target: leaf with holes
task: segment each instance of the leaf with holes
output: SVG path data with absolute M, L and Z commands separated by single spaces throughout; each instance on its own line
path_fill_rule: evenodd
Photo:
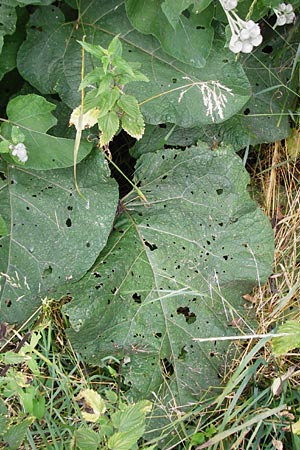
M 8 165 L 2 169 L 8 183 L 0 191 L 1 214 L 10 231 L 10 235 L 0 237 L 0 271 L 1 275 L 0 294 L 0 316 L 2 321 L 13 322 L 23 322 L 40 304 L 40 299 L 50 294 L 50 290 L 64 283 L 75 281 L 84 275 L 105 245 L 112 226 L 118 199 L 118 190 L 115 181 L 111 179 L 107 165 L 102 155 L 98 150 L 78 165 L 77 177 L 82 193 L 89 201 L 89 209 L 78 195 L 73 183 L 73 168 L 44 171 L 36 171 L 22 167 Z
M 171 25 L 162 8 L 162 0 L 156 0 L 148 1 L 140 0 L 126 0 L 125 4 L 128 17 L 135 28 L 141 32 L 147 34 L 153 34 L 159 41 L 164 51 L 182 62 L 195 67 L 202 68 L 204 67 L 212 45 L 214 33 L 211 23 L 213 19 L 214 11 L 213 7 L 208 9 L 200 15 L 195 14 L 190 11 L 188 15 L 180 15 L 180 19 L 175 23 L 173 19 Z
M 94 269 L 69 290 L 74 299 L 66 307 L 71 326 L 69 336 L 74 346 L 90 363 L 101 364 L 101 359 L 110 355 L 124 360 L 123 373 L 134 397 L 143 399 L 154 391 L 163 397 L 169 391 L 163 387 L 167 382 L 178 406 L 198 399 L 203 389 L 218 385 L 224 357 L 228 349 L 228 342 L 218 341 L 218 337 L 230 336 L 243 330 L 251 332 L 241 296 L 257 284 L 265 282 L 271 271 L 273 256 L 273 232 L 267 219 L 249 196 L 247 189 L 249 178 L 239 159 L 229 147 L 210 152 L 205 144 L 185 150 L 171 150 L 145 154 L 138 161 L 135 181 L 149 200 L 145 206 L 133 194 L 126 199 L 125 211 L 115 224 L 107 246 L 102 252 Z M 215 337 L 216 341 L 199 343 L 195 338 Z
M 74 140 L 70 139 L 61 138 L 47 134 L 47 131 L 57 123 L 57 120 L 52 113 L 55 108 L 54 104 L 49 102 L 44 98 L 35 94 L 14 97 L 8 104 L 7 109 L 8 121 L 1 126 L 1 133 L 8 141 L 12 141 L 14 130 L 18 127 L 19 131 L 23 136 L 22 143 L 23 141 L 28 152 L 28 160 L 26 163 L 26 168 L 40 169 L 42 170 L 69 167 L 73 165 L 74 161 Z M 80 145 L 78 161 L 82 160 L 92 149 L 92 144 L 84 141 Z
M 123 47 L 123 57 L 130 63 L 140 62 L 143 74 L 150 80 L 147 84 L 140 81 L 131 83 L 125 87 L 126 93 L 133 95 L 138 99 L 146 122 L 155 124 L 166 122 L 172 122 L 184 127 L 188 127 L 226 120 L 242 108 L 251 95 L 251 88 L 240 63 L 235 61 L 235 57 L 229 50 L 224 48 L 224 42 L 216 42 L 207 59 L 205 67 L 201 69 L 185 64 L 163 52 L 157 40 L 152 36 L 143 34 L 133 29 L 126 15 L 124 5 L 117 0 L 97 1 L 81 0 L 79 4 L 84 25 L 84 33 L 79 24 L 65 23 L 63 13 L 55 6 L 39 8 L 32 14 L 28 23 L 27 39 L 22 45 L 18 53 L 18 69 L 22 76 L 43 93 L 57 93 L 64 102 L 73 109 L 80 103 L 80 93 L 78 89 L 81 82 L 81 48 L 77 41 L 82 39 L 82 34 L 86 35 L 86 42 L 107 47 L 114 35 L 118 35 Z M 87 53 L 85 61 L 86 74 L 100 63 Z

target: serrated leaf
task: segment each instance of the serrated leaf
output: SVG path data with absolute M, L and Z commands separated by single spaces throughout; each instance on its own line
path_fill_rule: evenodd
M 249 98 L 251 93 L 250 86 L 242 68 L 230 51 L 223 48 L 224 42 L 216 43 L 210 53 L 204 69 L 198 69 L 179 62 L 162 51 L 157 40 L 151 36 L 146 36 L 132 29 L 123 6 L 116 0 L 97 1 L 82 0 L 80 4 L 87 42 L 108 46 L 112 36 L 117 35 L 122 43 L 124 59 L 129 62 L 140 62 L 143 72 L 150 80 L 147 86 L 142 82 L 132 83 L 126 87 L 127 93 L 137 97 L 146 122 L 154 124 L 169 122 L 175 123 L 183 127 L 192 127 L 198 125 L 212 123 L 211 117 L 207 115 L 207 109 L 204 104 L 201 89 L 202 83 L 216 80 L 233 91 L 224 107 L 224 119 L 216 115 L 215 121 L 220 122 L 229 118 L 242 108 Z M 45 6 L 42 11 L 39 7 L 29 20 L 27 39 L 22 45 L 18 53 L 18 70 L 25 79 L 42 92 L 52 93 L 56 92 L 72 109 L 80 103 L 80 95 L 77 91 L 81 81 L 81 50 L 76 40 L 82 38 L 83 32 L 80 27 L 76 30 L 73 24 L 65 24 L 61 12 L 51 5 L 51 11 Z M 93 68 L 87 57 L 86 62 L 86 73 Z M 40 27 L 42 23 L 42 32 L 33 27 Z M 67 42 L 66 47 L 62 46 L 62 42 Z M 98 65 L 99 61 L 95 59 L 94 64 Z M 44 51 L 45 46 L 49 51 Z
M 152 0 L 150 3 L 143 0 L 126 0 L 126 9 L 129 19 L 135 28 L 143 33 L 154 35 L 159 41 L 164 51 L 180 61 L 189 65 L 199 68 L 203 68 L 210 52 L 214 35 L 214 30 L 210 25 L 213 18 L 213 9 L 204 13 L 205 18 L 201 15 L 196 15 L 190 12 L 188 17 L 181 15 L 179 20 L 175 23 L 173 19 L 171 25 L 165 14 L 161 8 L 161 0 Z
M 145 125 L 143 117 L 140 111 L 138 103 L 135 97 L 128 95 L 122 95 L 119 100 L 117 104 L 120 109 L 125 113 L 121 119 L 122 124 L 122 128 L 131 136 L 138 140 L 142 137 L 144 133 Z
M 280 356 L 296 348 L 300 348 L 300 322 L 290 320 L 285 323 L 278 328 L 278 333 L 287 333 L 287 335 L 279 337 L 274 337 L 272 341 L 273 348 L 273 352 L 275 356 Z
M 115 433 L 108 439 L 108 443 L 107 444 L 109 449 L 114 450 L 130 450 L 142 435 L 144 431 L 144 429 L 143 429 L 141 434 L 135 434 L 135 432 L 131 432 L 131 431 L 125 433 L 119 432 Z
M 120 41 L 118 36 L 115 36 L 112 40 L 108 47 L 108 53 L 111 55 L 122 57 L 122 45 Z
M 102 67 L 97 67 L 97 68 L 88 73 L 81 82 L 78 90 L 80 90 L 85 88 L 88 86 L 100 81 L 103 77 L 107 78 L 109 75 L 110 74 L 105 75 Z
M 117 132 L 119 128 L 119 119 L 117 113 L 114 111 L 109 111 L 105 116 L 99 117 L 98 121 L 98 125 L 100 129 L 102 132 L 100 138 L 100 146 L 103 147 L 109 144 L 109 143 L 113 138 Z
M 122 127 L 128 134 L 138 140 L 142 138 L 144 132 L 145 126 L 144 120 L 142 115 L 143 114 L 139 113 L 140 114 L 134 117 L 128 114 L 124 114 L 121 119 Z
M 120 108 L 126 113 L 134 118 L 134 117 L 138 117 L 140 115 L 140 111 L 138 103 L 135 97 L 134 97 L 130 95 L 122 95 L 117 103 Z
M 83 47 L 85 51 L 96 57 L 98 59 L 102 60 L 102 57 L 106 55 L 107 55 L 107 50 L 106 50 L 102 47 L 99 45 L 97 46 L 84 41 L 78 41 L 79 44 Z
M 116 87 L 112 88 L 111 88 L 105 92 L 102 92 L 100 97 L 99 95 L 97 103 L 99 110 L 99 118 L 104 116 L 110 111 L 114 108 L 115 105 L 121 94 L 119 89 Z
M 5 433 L 4 432 L 3 439 L 4 441 L 7 445 L 10 450 L 18 450 L 21 446 L 22 443 L 25 438 L 26 433 L 29 427 L 33 422 L 34 418 L 30 417 L 21 420 L 17 423 L 15 425 L 11 425 Z
M 18 96 L 9 101 L 7 108 L 7 114 L 9 121 L 5 123 L 0 127 L 3 135 L 8 141 L 12 139 L 16 131 L 24 136 L 22 141 L 25 145 L 28 152 L 28 161 L 25 163 L 27 168 L 39 169 L 43 170 L 68 167 L 73 165 L 73 159 L 74 141 L 70 139 L 60 138 L 47 134 L 47 131 L 57 123 L 56 119 L 52 113 L 56 106 L 49 102 L 44 98 L 35 94 L 28 94 L 30 95 Z M 78 161 L 82 160 L 92 149 L 92 144 L 83 141 L 80 146 Z
M 111 419 L 114 426 L 118 431 L 123 432 L 130 432 L 130 431 L 138 433 L 140 432 L 141 427 L 143 427 L 145 422 L 145 415 L 151 411 L 152 407 L 151 401 L 143 400 L 132 405 L 128 405 L 125 409 L 121 411 L 117 411 L 116 413 L 112 414 Z
M 273 256 L 273 232 L 268 220 L 250 198 L 247 189 L 249 177 L 239 159 L 229 147 L 211 152 L 204 144 L 183 151 L 171 149 L 146 154 L 139 159 L 135 179 L 149 200 L 146 208 L 137 200 L 134 192 L 125 202 L 126 211 L 114 225 L 114 230 L 94 269 L 69 291 L 74 300 L 65 307 L 71 326 L 69 336 L 73 345 L 91 363 L 100 364 L 101 359 L 111 355 L 128 361 L 121 369 L 127 383 L 131 385 L 131 396 L 144 399 L 154 391 L 164 397 L 164 382 L 169 384 L 166 392 L 171 391 L 177 405 L 193 401 L 209 386 L 218 386 L 218 375 L 223 357 L 228 351 L 228 342 L 220 341 L 199 343 L 193 338 L 226 336 L 241 332 L 231 325 L 238 320 L 247 328 L 247 315 L 241 297 L 259 282 L 264 283 L 271 271 Z
M 81 450 L 97 450 L 100 440 L 99 434 L 94 431 L 94 430 L 86 428 L 81 428 L 81 429 L 75 431 L 76 447 L 77 447 Z
M 10 235 L 1 239 L 0 278 L 0 316 L 2 321 L 13 322 L 23 322 L 40 305 L 41 299 L 50 294 L 50 289 L 57 289 L 60 285 L 74 281 L 83 276 L 95 260 L 97 256 L 106 243 L 113 221 L 118 200 L 118 190 L 115 182 L 111 177 L 106 163 L 100 152 L 97 150 L 78 165 L 78 183 L 84 195 L 89 201 L 89 209 L 76 192 L 73 179 L 73 168 L 44 171 L 36 171 L 9 165 L 4 173 L 9 181 L 0 191 L 1 214 L 11 231 Z

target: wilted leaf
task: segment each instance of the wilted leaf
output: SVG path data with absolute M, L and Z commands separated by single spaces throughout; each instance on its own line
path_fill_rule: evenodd
M 23 140 L 28 152 L 28 160 L 26 163 L 26 168 L 41 169 L 51 169 L 69 167 L 73 165 L 74 140 L 68 139 L 60 138 L 47 134 L 48 130 L 55 125 L 57 121 L 51 112 L 55 109 L 55 105 L 49 102 L 44 98 L 35 94 L 14 97 L 8 104 L 7 111 L 9 122 L 4 123 L 1 127 L 2 134 L 8 141 L 17 126 L 24 136 Z M 78 161 L 82 160 L 92 149 L 92 144 L 83 141 L 80 146 Z
M 97 108 L 92 108 L 87 112 L 82 115 L 82 129 L 89 128 L 93 127 L 97 122 L 99 114 L 99 109 Z M 81 112 L 81 106 L 79 106 L 73 110 L 71 115 L 70 118 L 70 125 L 74 125 L 77 131 L 79 128 L 79 120 Z
M 105 245 L 112 226 L 118 199 L 118 191 L 116 183 L 110 177 L 109 171 L 100 152 L 98 150 L 78 165 L 78 182 L 83 193 L 89 201 L 89 209 L 78 195 L 74 186 L 73 175 L 73 168 L 44 171 L 36 171 L 9 165 L 3 169 L 8 184 L 0 190 L 1 213 L 11 232 L 9 236 L 2 237 L 0 241 L 1 248 L 0 269 L 1 276 L 0 299 L 0 316 L 2 321 L 13 322 L 22 322 L 39 306 L 41 298 L 49 294 L 49 289 L 54 289 L 64 283 L 74 281 L 83 276 L 95 260 L 99 253 Z
M 126 382 L 132 386 L 131 393 L 138 398 L 144 398 L 154 391 L 158 392 L 165 382 L 170 383 L 170 390 L 180 405 L 197 399 L 203 389 L 219 384 L 218 374 L 221 370 L 222 356 L 228 351 L 228 343 L 221 341 L 198 343 L 193 338 L 226 336 L 240 331 L 231 327 L 232 320 L 238 316 L 247 331 L 246 314 L 241 297 L 259 282 L 264 283 L 270 273 L 273 256 L 273 233 L 267 219 L 250 198 L 247 189 L 249 178 L 239 158 L 228 148 L 212 152 L 202 145 L 185 151 L 169 150 L 145 154 L 139 160 L 135 179 L 149 200 L 146 208 L 134 195 L 125 202 L 125 212 L 114 225 L 114 230 L 94 269 L 69 291 L 75 299 L 66 306 L 72 328 L 68 334 L 74 346 L 90 362 L 99 364 L 102 358 L 112 355 L 127 362 L 122 369 Z
M 223 118 L 215 113 L 214 121 L 219 122 L 227 119 L 240 110 L 250 97 L 251 91 L 249 83 L 241 66 L 230 51 L 224 48 L 223 43 L 217 43 L 211 51 L 204 69 L 198 69 L 175 60 L 160 49 L 158 41 L 151 36 L 142 34 L 133 29 L 127 18 L 124 7 L 118 0 L 97 1 L 83 0 L 79 2 L 87 42 L 107 47 L 113 35 L 118 35 L 123 47 L 123 58 L 130 63 L 139 61 L 142 71 L 150 81 L 146 85 L 142 82 L 132 83 L 126 88 L 126 92 L 137 97 L 146 121 L 152 123 L 172 122 L 184 127 L 190 127 L 202 124 L 212 123 L 212 118 L 208 115 L 201 90 L 206 82 L 212 90 L 218 91 L 211 81 L 217 81 L 230 90 L 233 96 L 226 91 L 221 91 L 228 100 L 223 109 Z M 51 5 L 51 8 L 38 8 L 29 20 L 27 40 L 23 43 L 18 53 L 18 69 L 23 77 L 43 93 L 58 93 L 65 103 L 74 109 L 80 102 L 80 93 L 76 92 L 81 82 L 81 49 L 76 40 L 82 39 L 83 32 L 79 24 L 78 30 L 71 24 L 65 24 L 63 16 L 60 10 Z M 86 58 L 86 74 L 92 67 L 90 58 Z M 66 47 L 62 46 L 62 42 L 66 42 Z M 99 61 L 95 59 L 94 63 L 98 65 Z
M 77 401 L 81 407 L 82 415 L 87 421 L 92 422 L 97 422 L 100 416 L 105 413 L 106 409 L 105 403 L 101 396 L 95 391 L 91 389 L 85 389 L 80 391 L 76 398 L 76 402 Z

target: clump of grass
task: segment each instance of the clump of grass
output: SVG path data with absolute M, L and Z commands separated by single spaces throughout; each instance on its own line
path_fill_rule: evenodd
M 65 332 L 66 320 L 60 312 L 61 304 L 51 301 L 45 301 L 41 309 L 27 322 L 26 326 L 16 329 L 2 324 L 2 338 L 0 342 L 0 352 L 3 357 L 0 366 L 0 390 L 2 400 L 0 406 L 3 420 L 0 424 L 0 448 L 21 449 L 50 449 L 61 450 L 73 448 L 71 444 L 75 431 L 82 427 L 87 425 L 82 415 L 82 410 L 77 400 L 78 393 L 84 389 L 92 389 L 101 392 L 108 388 L 116 390 L 116 381 L 105 375 L 105 371 L 88 369 L 78 354 L 74 352 Z M 10 357 L 9 362 L 6 355 Z

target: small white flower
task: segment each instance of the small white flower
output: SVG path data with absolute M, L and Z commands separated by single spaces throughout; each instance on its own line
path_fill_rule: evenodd
M 17 157 L 21 163 L 22 162 L 25 163 L 28 159 L 27 149 L 23 143 L 18 143 L 16 146 L 10 145 L 10 149 L 12 150 L 12 155 Z
M 240 50 L 244 53 L 251 53 L 252 49 L 253 51 L 253 46 L 249 41 L 245 41 L 247 42 L 244 42 L 242 46 L 242 50 Z
M 238 36 L 234 35 L 231 38 L 229 45 L 229 49 L 234 53 L 238 53 L 241 52 L 243 45 L 241 41 L 240 41 Z
M 274 28 L 276 28 L 276 26 L 282 26 L 286 24 L 290 24 L 294 22 L 296 17 L 296 16 L 293 10 L 293 6 L 290 4 L 281 3 L 278 7 L 279 8 L 273 8 L 273 10 L 277 17 L 276 24 L 275 22 Z
M 225 8 L 225 0 L 219 0 L 222 6 L 227 17 L 230 28 L 232 34 L 229 45 L 229 49 L 234 53 L 238 53 L 241 52 L 246 53 L 250 53 L 253 49 L 253 47 L 259 46 L 263 39 L 261 33 L 259 25 L 252 20 L 244 21 L 237 15 L 235 11 L 229 10 Z
M 236 8 L 238 3 L 238 0 L 223 0 L 222 5 L 225 10 L 230 11 Z

